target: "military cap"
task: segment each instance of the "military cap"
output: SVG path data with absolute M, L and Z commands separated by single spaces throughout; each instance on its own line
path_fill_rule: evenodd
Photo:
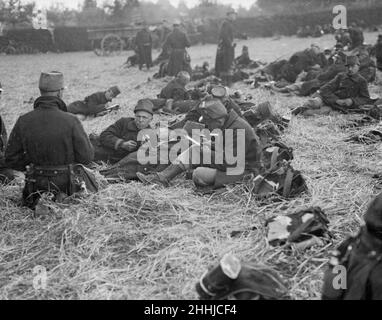
M 180 26 L 181 22 L 179 19 L 175 19 L 173 23 L 173 26 Z
M 364 217 L 367 229 L 372 233 L 377 235 L 380 238 L 382 238 L 382 194 L 380 194 L 371 202 Z
M 117 97 L 121 92 L 118 86 L 114 86 L 108 89 L 113 93 L 114 98 L 115 97 Z
M 228 93 L 226 88 L 223 86 L 215 86 L 211 89 L 211 93 L 213 97 L 218 98 L 220 99 L 225 97 Z
M 39 88 L 41 91 L 48 92 L 54 92 L 59 91 L 64 89 L 64 78 L 62 73 L 57 71 L 53 71 L 51 72 L 42 72 L 40 76 L 39 84 Z
M 357 56 L 347 56 L 346 60 L 346 64 L 344 65 L 349 66 L 351 66 L 360 65 L 360 64 L 359 60 Z
M 231 15 L 232 14 L 237 14 L 237 12 L 233 9 L 232 9 L 227 12 L 227 16 Z
M 143 111 L 148 113 L 152 115 L 154 114 L 154 110 L 153 112 L 154 107 L 153 103 L 148 99 L 141 99 L 143 100 L 139 100 L 134 110 L 134 113 L 136 113 L 140 111 Z
M 274 116 L 274 114 L 272 106 L 270 102 L 268 101 L 261 103 L 256 107 L 257 114 L 258 113 L 261 117 L 266 118 L 273 116 Z
M 201 111 L 203 118 L 203 120 L 210 119 L 215 120 L 223 118 L 227 116 L 228 115 L 227 110 L 221 101 L 216 99 L 205 101 L 204 101 L 201 106 Z

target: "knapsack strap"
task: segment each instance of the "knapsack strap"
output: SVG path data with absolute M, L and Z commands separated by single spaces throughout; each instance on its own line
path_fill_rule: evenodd
M 274 149 L 272 153 L 270 166 L 270 170 L 273 170 L 275 168 L 278 161 L 278 159 L 280 148 L 278 147 L 274 147 Z
M 284 184 L 283 191 L 283 197 L 286 198 L 289 196 L 291 190 L 293 179 L 294 174 L 293 170 L 289 168 L 287 172 Z

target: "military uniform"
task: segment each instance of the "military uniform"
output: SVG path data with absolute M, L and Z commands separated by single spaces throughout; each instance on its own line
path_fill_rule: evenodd
M 366 79 L 367 82 L 370 83 L 374 82 L 376 78 L 376 65 L 374 61 L 368 55 L 361 58 L 360 59 L 360 67 L 359 74 Z
M 178 78 L 176 78 L 171 81 L 163 88 L 158 96 L 158 99 L 151 99 L 151 101 L 154 105 L 154 110 L 157 110 L 162 108 L 166 105 L 166 101 L 172 98 L 175 102 L 188 100 L 191 98 L 190 97 L 184 85 L 180 82 Z
M 187 35 L 178 28 L 176 27 L 173 32 L 169 34 L 164 45 L 164 46 L 170 50 L 170 56 L 168 65 L 167 70 L 167 74 L 170 76 L 175 76 L 181 71 L 188 71 L 191 75 L 192 71 L 190 64 L 190 59 L 186 49 L 191 46 L 190 41 Z
M 106 92 L 97 92 L 91 95 L 86 97 L 83 101 L 76 101 L 72 103 L 67 106 L 67 111 L 73 114 L 81 114 L 86 116 L 95 115 L 103 112 L 107 110 L 106 108 L 108 103 L 112 101 L 112 99 L 119 95 L 121 93 L 119 88 L 116 86 L 109 88 L 109 91 L 114 95 L 108 100 L 106 96 Z
M 108 162 L 115 163 L 126 157 L 129 154 L 133 152 L 138 150 L 140 145 L 137 139 L 139 132 L 140 131 L 136 125 L 134 118 L 122 118 L 102 132 L 99 138 L 99 145 L 93 142 L 95 145 L 95 161 L 103 161 Z M 127 141 L 133 141 L 137 142 L 137 149 L 132 151 L 127 151 L 121 148 L 121 144 Z
M 234 27 L 232 22 L 228 19 L 223 22 L 220 31 L 219 38 L 219 42 L 216 56 L 215 71 L 217 76 L 223 78 L 232 76 L 233 68 L 233 64 L 235 56 L 235 48 L 233 43 L 234 41 Z
M 349 73 L 340 73 L 331 81 L 320 89 L 319 93 L 325 105 L 332 107 L 334 109 L 343 109 L 337 105 L 336 101 L 340 99 L 352 99 L 353 105 L 349 108 L 356 108 L 360 106 L 372 103 L 371 99 L 369 94 L 367 81 L 359 74 L 350 75 Z
M 382 71 L 382 36 L 381 34 L 378 38 L 378 41 L 375 47 L 376 58 L 377 62 L 377 66 L 378 70 Z
M 137 52 L 139 57 L 139 69 L 142 69 L 143 64 L 145 64 L 147 69 L 149 69 L 153 66 L 152 59 L 152 37 L 150 32 L 145 28 L 145 29 L 140 30 L 137 34 L 135 40 L 135 44 L 137 48 Z
M 364 37 L 363 33 L 361 29 L 357 27 L 352 27 L 350 28 L 349 29 L 349 33 L 351 41 L 351 46 L 350 50 L 352 50 L 360 46 L 364 43 Z
M 179 156 L 171 165 L 161 172 L 147 176 L 141 174 L 137 174 L 138 178 L 145 183 L 160 183 L 166 185 L 180 173 L 188 169 L 199 169 L 208 168 L 216 170 L 216 175 L 214 179 L 213 187 L 218 188 L 228 184 L 234 183 L 243 179 L 245 174 L 252 173 L 256 175 L 263 170 L 261 160 L 261 153 L 260 142 L 253 129 L 246 121 L 237 115 L 235 111 L 228 113 L 223 104 L 218 100 L 206 101 L 206 105 L 201 110 L 203 117 L 216 120 L 225 118 L 224 125 L 220 128 L 224 134 L 222 135 L 224 150 L 223 152 L 225 156 L 229 152 L 234 155 L 238 155 L 237 135 L 239 130 L 243 130 L 245 135 L 245 161 L 243 168 L 238 168 L 243 173 L 234 174 L 228 171 L 229 167 L 234 169 L 235 165 L 230 165 L 224 156 L 221 164 L 216 163 L 214 156 L 214 145 L 211 146 L 211 164 L 203 164 L 194 165 L 190 161 L 193 157 L 194 152 L 199 153 L 202 151 L 199 147 L 195 145 L 190 148 Z M 232 130 L 233 136 L 233 140 L 225 140 L 224 130 Z M 199 179 L 196 175 L 195 170 L 193 179 L 196 184 Z
M 290 58 L 289 63 L 293 66 L 293 70 L 296 75 L 298 75 L 303 71 L 309 71 L 309 68 L 315 65 L 318 65 L 323 68 L 327 66 L 327 61 L 324 55 L 322 54 L 316 54 L 312 49 L 308 49 L 301 52 L 296 53 Z M 289 81 L 294 83 L 296 79 L 295 78 L 294 81 Z
M 235 111 L 231 110 L 232 111 L 228 114 L 228 118 L 221 130 L 224 132 L 226 130 L 233 130 L 234 133 L 233 144 L 229 145 L 224 144 L 225 148 L 232 149 L 234 154 L 237 154 L 236 135 L 238 130 L 244 130 L 245 134 L 245 164 L 244 173 L 239 175 L 228 175 L 227 170 L 230 166 L 225 162 L 221 165 L 213 165 L 210 167 L 217 169 L 217 175 L 215 181 L 214 187 L 218 188 L 228 184 L 234 183 L 239 181 L 243 178 L 245 174 L 254 173 L 255 177 L 262 171 L 260 142 L 254 130 L 247 122 L 247 121 L 237 115 Z
M 26 166 L 31 166 L 31 171 L 27 173 L 27 179 L 23 194 L 24 203 L 33 209 L 39 197 L 38 193 L 48 191 L 55 194 L 62 192 L 71 195 L 69 164 L 87 164 L 93 160 L 94 152 L 88 137 L 78 119 L 66 112 L 66 105 L 60 98 L 49 96 L 42 96 L 35 101 L 34 110 L 20 117 L 17 121 L 11 133 L 5 155 L 7 166 L 18 171 L 25 171 Z
M 99 138 L 94 138 L 92 142 L 96 146 L 95 159 L 97 161 L 108 161 L 115 163 L 126 157 L 130 154 L 136 152 L 141 146 L 142 142 L 138 140 L 138 136 L 141 129 L 138 128 L 135 118 L 122 118 L 102 132 Z M 148 99 L 138 100 L 138 103 L 134 110 L 135 113 L 142 111 L 147 113 L 153 115 L 153 105 Z M 136 142 L 136 146 L 134 150 L 126 150 L 123 148 L 123 144 L 130 141 Z
M 340 73 L 346 72 L 346 66 L 342 63 L 338 63 L 340 64 L 334 64 L 330 66 L 324 71 L 320 72 L 316 77 L 317 78 L 307 81 L 303 82 L 299 91 L 300 96 L 307 96 L 312 94 L 318 90 L 327 83 L 332 80 Z
M 6 146 L 7 144 L 7 134 L 4 122 L 0 115 L 0 184 L 6 183 L 14 179 L 14 175 L 13 170 L 8 169 L 5 164 L 5 154 L 4 156 Z
M 82 114 L 87 116 L 94 115 L 95 115 L 102 112 L 106 110 L 105 108 L 107 103 L 110 102 L 106 99 L 105 94 L 105 92 L 98 92 L 84 98 L 84 101 L 76 101 L 72 103 L 67 106 L 68 112 L 72 113 L 73 114 Z
M 382 208 L 382 198 L 380 194 L 370 205 L 364 217 L 367 226 L 361 228 L 358 236 L 349 238 L 340 245 L 338 249 L 331 258 L 329 267 L 325 274 L 324 285 L 322 295 L 322 300 L 382 300 L 382 218 L 381 214 Z M 333 270 L 336 265 L 340 265 L 346 268 L 346 289 L 334 287 L 335 279 L 339 274 Z

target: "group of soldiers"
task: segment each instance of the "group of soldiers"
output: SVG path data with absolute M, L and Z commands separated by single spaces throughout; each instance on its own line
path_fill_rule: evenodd
M 147 184 L 155 184 L 168 187 L 174 178 L 185 172 L 197 188 L 213 190 L 229 184 L 242 182 L 250 175 L 256 182 L 266 171 L 266 160 L 264 148 L 270 140 L 263 142 L 257 133 L 258 126 L 268 120 L 277 122 L 277 118 L 269 106 L 251 104 L 252 112 L 248 114 L 244 107 L 247 103 L 230 95 L 227 87 L 207 81 L 193 90 L 186 90 L 192 76 L 185 68 L 185 49 L 189 44 L 186 35 L 175 26 L 173 32 L 169 34 L 166 41 L 171 50 L 169 68 L 175 77 L 159 94 L 157 98 L 138 100 L 134 110 L 134 117 L 122 118 L 107 128 L 98 136 L 88 136 L 78 118 L 70 113 L 95 114 L 107 112 L 111 100 L 122 92 L 116 86 L 104 92 L 97 93 L 67 106 L 63 100 L 64 87 L 64 76 L 60 71 L 42 72 L 39 81 L 40 96 L 34 103 L 34 110 L 20 117 L 14 126 L 8 139 L 3 121 L 0 118 L 0 173 L 1 183 L 9 183 L 15 176 L 15 171 L 26 172 L 23 194 L 23 204 L 34 210 L 44 193 L 50 193 L 57 202 L 69 197 L 77 190 L 73 186 L 73 164 L 91 167 L 93 162 L 106 162 L 112 165 L 101 172 L 110 182 L 135 180 Z M 348 267 L 349 289 L 340 293 L 330 284 L 332 272 L 326 275 L 323 299 L 382 299 L 381 268 L 382 201 L 380 196 L 371 205 L 365 217 L 366 225 L 361 231 L 358 237 L 350 239 L 341 246 L 336 257 L 338 264 L 346 263 Z M 378 105 L 369 95 L 367 81 L 359 72 L 361 55 L 346 56 L 343 68 L 333 75 L 328 83 L 319 87 L 307 104 L 293 111 L 293 115 L 304 114 L 325 114 L 333 110 L 359 109 L 365 105 Z M 171 153 L 171 132 L 179 129 L 190 137 L 194 128 L 205 128 L 211 131 L 220 130 L 223 141 L 224 154 L 238 154 L 239 148 L 243 148 L 245 157 L 239 174 L 229 174 L 232 165 L 224 155 L 222 161 L 215 161 L 214 154 L 216 139 L 192 144 L 183 152 L 178 152 L 175 160 L 168 164 L 160 162 L 153 164 L 139 162 L 139 152 L 153 142 L 149 138 L 141 139 L 141 133 L 147 130 L 156 130 L 159 137 L 165 132 L 168 145 L 167 151 Z M 229 12 L 221 28 L 216 60 L 216 72 L 222 79 L 224 84 L 230 84 L 235 57 L 234 32 L 233 26 L 236 16 L 236 12 Z M 308 50 L 293 56 L 286 64 L 291 72 L 294 82 L 300 72 L 319 71 L 315 76 L 335 63 L 334 55 L 330 57 L 334 62 L 330 65 L 327 58 L 315 45 Z M 154 113 L 160 110 L 185 114 L 183 119 L 175 122 L 166 128 L 152 128 Z M 224 139 L 226 132 L 233 132 L 236 138 L 241 131 L 243 141 Z M 268 66 L 263 69 L 263 73 L 276 78 L 277 71 Z M 278 159 L 278 153 L 270 157 L 271 171 Z M 141 50 L 145 51 L 147 40 L 142 32 Z M 195 154 L 203 157 L 199 164 L 191 161 Z M 319 66 L 320 70 L 306 70 L 306 64 L 310 67 Z M 208 163 L 203 160 L 206 155 L 212 160 Z M 147 67 L 151 67 L 150 60 L 139 60 L 147 62 Z

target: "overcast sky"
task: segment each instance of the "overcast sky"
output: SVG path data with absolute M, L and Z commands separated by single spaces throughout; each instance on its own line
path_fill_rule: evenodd
M 83 3 L 83 0 L 34 0 L 34 1 L 39 8 L 49 7 L 53 4 L 57 3 L 61 4 L 66 7 L 72 8 L 76 8 Z M 226 4 L 232 4 L 234 7 L 238 7 L 240 5 L 248 8 L 249 7 L 257 0 L 218 0 L 218 2 Z M 193 6 L 198 3 L 198 0 L 185 0 L 186 4 L 190 7 L 191 6 Z M 97 0 L 99 4 L 101 4 L 106 1 L 108 2 L 112 2 L 112 0 Z M 172 4 L 177 5 L 179 1 L 180 0 L 169 0 Z M 144 0 L 146 1 L 157 2 L 157 0 Z M 33 0 L 24 0 L 25 2 L 29 2 Z

